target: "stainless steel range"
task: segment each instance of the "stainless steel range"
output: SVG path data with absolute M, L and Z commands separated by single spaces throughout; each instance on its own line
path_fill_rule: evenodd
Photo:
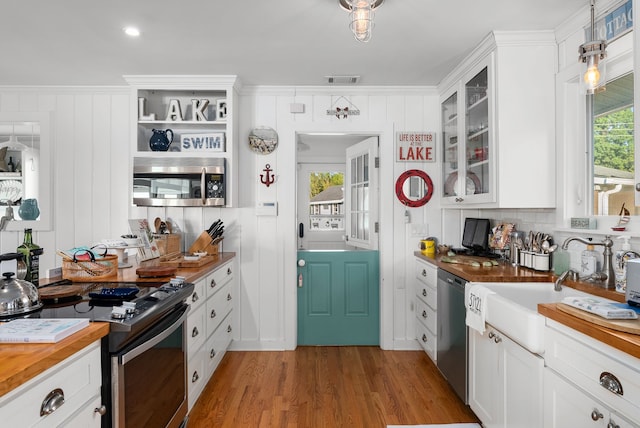
M 186 318 L 189 307 L 184 300 L 193 293 L 194 284 L 175 279 L 168 283 L 83 283 L 81 295 L 47 300 L 43 300 L 44 306 L 40 311 L 32 313 L 29 317 L 54 318 L 88 318 L 92 321 L 111 323 L 109 335 L 103 339 L 102 348 L 103 385 L 102 390 L 103 402 L 107 410 L 102 419 L 102 427 L 175 427 L 186 426 L 187 409 L 186 336 Z M 71 284 L 67 282 L 46 286 L 51 287 Z

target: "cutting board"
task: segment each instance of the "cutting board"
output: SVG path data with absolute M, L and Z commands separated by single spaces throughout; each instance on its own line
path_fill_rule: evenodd
M 597 325 L 619 331 L 637 335 L 640 335 L 640 319 L 632 320 L 614 320 L 606 319 L 597 315 L 578 309 L 563 303 L 557 303 L 557 308 L 561 311 L 570 314 L 579 318 Z
M 40 299 L 46 300 L 63 298 L 82 295 L 84 292 L 84 286 L 80 285 L 51 285 L 53 286 L 44 287 L 37 290 L 40 296 Z
M 165 266 L 171 266 L 175 268 L 179 267 L 186 268 L 198 268 L 215 261 L 217 256 L 212 255 L 208 255 L 202 256 L 197 260 L 184 260 L 184 255 L 179 257 L 168 260 L 158 262 Z
M 153 267 L 141 267 L 136 270 L 136 274 L 141 278 L 148 278 L 161 277 L 172 276 L 176 273 L 177 269 L 176 267 L 168 266 L 157 266 Z
M 481 267 L 483 262 L 491 261 L 491 259 L 484 257 L 477 256 L 461 255 L 454 255 L 452 256 L 448 256 L 449 260 L 450 259 L 454 261 L 452 263 L 456 264 L 471 265 L 475 262 L 480 263 Z M 440 260 L 444 262 L 446 260 Z

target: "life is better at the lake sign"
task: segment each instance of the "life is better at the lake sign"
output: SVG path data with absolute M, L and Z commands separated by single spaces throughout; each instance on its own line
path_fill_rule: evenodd
M 435 152 L 436 134 L 433 132 L 417 131 L 419 132 L 405 131 L 396 132 L 396 161 L 401 162 L 435 162 Z

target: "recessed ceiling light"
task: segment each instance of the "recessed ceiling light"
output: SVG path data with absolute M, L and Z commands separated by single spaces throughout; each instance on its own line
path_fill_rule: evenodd
M 140 34 L 140 32 L 138 28 L 129 26 L 130 27 L 126 27 L 122 30 L 126 33 L 125 34 L 131 37 L 138 37 Z

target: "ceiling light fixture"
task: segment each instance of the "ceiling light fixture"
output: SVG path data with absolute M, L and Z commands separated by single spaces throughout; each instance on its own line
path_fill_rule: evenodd
M 587 94 L 593 94 L 597 91 L 604 90 L 606 80 L 605 76 L 606 68 L 606 63 L 603 61 L 606 57 L 606 40 L 596 40 L 595 13 L 595 0 L 590 0 L 591 16 L 591 33 L 590 40 L 586 42 L 579 47 L 579 62 L 584 65 L 581 72 L 582 78 L 582 86 Z
M 371 38 L 372 29 L 374 25 L 374 10 L 378 8 L 383 2 L 385 0 L 339 0 L 339 3 L 342 8 L 350 12 L 350 27 L 356 39 L 361 42 L 368 42 Z
M 129 26 L 130 27 L 126 27 L 122 30 L 126 33 L 125 34 L 131 37 L 136 37 L 140 36 L 140 32 L 138 28 Z

